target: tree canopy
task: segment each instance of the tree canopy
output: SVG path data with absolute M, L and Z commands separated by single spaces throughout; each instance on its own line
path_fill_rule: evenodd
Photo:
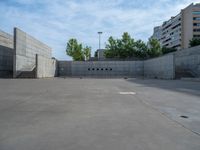
M 176 49 L 172 48 L 162 47 L 157 39 L 149 39 L 148 44 L 144 42 L 141 40 L 136 40 L 130 36 L 131 35 L 126 32 L 125 31 L 121 37 L 122 38 L 116 39 L 111 36 L 108 40 L 104 54 L 106 58 L 118 58 L 123 59 L 132 58 L 136 58 L 143 59 L 157 57 L 161 55 L 176 51 Z M 68 41 L 66 49 L 66 53 L 73 58 L 74 61 L 81 61 L 88 60 L 91 56 L 91 47 L 87 46 L 83 47 L 83 45 L 77 41 L 78 40 L 72 38 Z M 190 41 L 190 45 L 193 46 L 200 45 L 200 40 L 194 39 Z M 97 57 L 97 50 L 95 53 L 95 57 Z
M 70 39 L 67 43 L 66 51 L 67 55 L 71 56 L 72 57 L 74 61 L 81 61 L 88 60 L 90 58 L 91 54 L 91 47 L 88 46 L 84 47 L 83 47 L 81 43 L 78 43 L 77 39 L 72 39 L 74 38 Z
M 143 58 L 147 57 L 148 53 L 148 48 L 146 44 L 141 40 L 139 40 L 135 41 L 126 31 L 122 36 L 121 39 L 115 39 L 111 36 L 108 40 L 108 44 L 106 44 L 105 57 L 110 58 L 134 58 L 132 57 L 139 58 Z
M 177 49 L 173 48 L 162 47 L 162 53 L 165 54 L 177 51 Z
M 192 41 L 191 39 L 189 44 L 191 48 L 192 47 L 200 45 L 200 39 L 193 38 Z
M 162 53 L 162 49 L 158 40 L 154 39 L 150 39 L 149 41 L 149 45 L 148 54 L 150 57 L 156 57 L 161 55 Z
M 89 59 L 91 56 L 91 47 L 87 46 L 83 48 L 83 52 L 85 57 L 85 60 L 89 60 Z

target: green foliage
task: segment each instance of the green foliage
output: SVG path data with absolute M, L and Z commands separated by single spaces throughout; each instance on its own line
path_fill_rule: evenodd
M 95 51 L 94 56 L 96 59 L 98 56 L 98 51 Z
M 136 41 L 132 38 L 131 37 L 126 31 L 122 36 L 122 38 L 120 39 L 115 39 L 111 36 L 108 40 L 108 44 L 106 45 L 106 49 L 104 53 L 105 57 L 108 58 L 129 58 L 133 57 L 144 58 L 147 56 L 147 50 L 148 50 L 147 46 L 144 42 L 140 40 Z
M 173 48 L 162 47 L 162 53 L 165 54 L 177 51 L 177 49 Z
M 108 44 L 106 45 L 106 49 L 104 53 L 105 55 L 105 57 L 110 58 L 126 58 L 131 57 L 135 54 L 133 53 L 134 51 L 134 39 L 132 39 L 130 35 L 126 32 L 122 35 L 122 38 L 120 39 L 115 39 L 111 36 L 108 40 Z
M 192 41 L 191 39 L 189 44 L 191 48 L 192 47 L 200 45 L 200 39 L 193 38 Z
M 134 39 L 132 39 L 130 35 L 126 32 L 122 35 L 122 39 L 121 40 L 117 40 L 119 48 L 119 57 L 121 58 L 125 58 L 132 57 L 134 54 Z
M 110 58 L 119 57 L 119 49 L 117 40 L 115 40 L 111 35 L 111 38 L 110 36 L 108 40 L 109 44 L 106 45 L 106 49 L 104 53 L 104 54 L 106 58 Z
M 89 59 L 91 56 L 91 47 L 87 46 L 84 48 L 83 47 L 83 51 L 85 58 L 85 60 L 89 60 Z
M 148 49 L 147 45 L 141 40 L 139 40 L 135 42 L 135 51 L 134 52 L 136 57 L 142 58 L 146 58 L 148 53 Z
M 67 55 L 68 55 L 72 57 L 74 61 L 84 61 L 85 59 L 88 60 L 90 56 L 91 52 L 91 47 L 86 46 L 84 49 L 81 43 L 80 45 L 76 39 L 70 39 L 67 44 L 66 51 Z
M 150 57 L 157 57 L 161 55 L 162 55 L 162 49 L 158 40 L 154 39 L 150 39 L 149 41 L 149 45 L 148 54 Z

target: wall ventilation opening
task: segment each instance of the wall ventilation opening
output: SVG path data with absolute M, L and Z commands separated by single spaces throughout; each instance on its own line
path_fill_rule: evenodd
M 179 117 L 184 118 L 186 119 L 190 117 L 183 115 Z
M 93 71 L 97 70 L 98 71 L 102 70 L 101 71 L 107 70 L 105 71 L 112 71 L 114 69 L 110 68 L 104 68 L 106 69 L 102 68 L 89 68 L 86 70 L 91 71 L 91 70 Z

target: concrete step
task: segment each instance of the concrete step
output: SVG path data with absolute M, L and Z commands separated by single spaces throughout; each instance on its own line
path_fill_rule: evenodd
M 24 71 L 20 73 L 17 77 L 18 78 L 36 78 L 36 70 L 35 69 L 31 71 Z

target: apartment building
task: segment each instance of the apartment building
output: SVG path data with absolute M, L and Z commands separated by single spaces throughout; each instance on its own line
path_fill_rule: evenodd
M 200 38 L 200 5 L 199 3 L 194 5 L 193 3 L 186 7 L 187 8 L 181 10 L 181 12 L 167 21 L 163 22 L 163 24 L 154 28 L 154 32 L 151 38 L 155 38 L 156 39 L 160 42 L 162 46 L 170 48 L 182 49 L 187 48 L 189 47 L 189 43 L 192 38 Z
M 161 41 L 162 35 L 161 37 L 162 33 L 162 26 L 156 26 L 155 28 L 154 26 L 153 35 L 150 37 L 156 39 L 159 41 Z

